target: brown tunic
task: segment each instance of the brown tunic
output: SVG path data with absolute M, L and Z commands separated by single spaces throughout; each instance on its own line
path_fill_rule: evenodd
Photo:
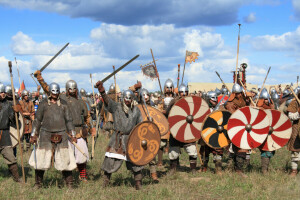
M 24 130 L 24 134 L 28 134 L 31 133 L 32 129 L 32 124 L 34 117 L 35 111 L 34 106 L 32 101 L 30 101 L 20 100 L 19 102 L 21 106 L 23 114 L 24 113 L 30 113 L 30 115 L 28 115 L 24 116 L 24 123 L 25 121 Z
M 289 151 L 293 151 L 300 152 L 300 140 L 299 136 L 300 128 L 300 120 L 295 120 L 291 122 L 293 123 L 292 127 L 292 134 L 287 146 Z M 299 112 L 299 109 L 300 107 L 296 100 L 292 100 L 292 101 L 289 105 L 287 109 L 288 112 L 294 113 Z

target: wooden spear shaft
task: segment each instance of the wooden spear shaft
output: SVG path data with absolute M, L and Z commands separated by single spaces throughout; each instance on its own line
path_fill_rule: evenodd
M 267 78 L 271 68 L 270 66 L 269 68 L 265 78 L 262 86 L 257 97 L 258 97 L 255 103 L 255 105 L 256 105 L 259 99 L 260 94 L 262 90 L 263 89 Z
M 20 155 L 21 159 L 22 175 L 23 179 L 23 183 L 25 183 L 25 175 L 23 159 L 23 152 L 20 139 L 20 133 L 18 117 L 16 112 L 15 111 L 15 116 L 17 131 L 19 147 Z M 13 98 L 13 103 L 15 107 L 16 105 L 15 93 L 13 81 L 12 69 L 12 65 L 11 61 L 8 61 L 9 70 L 11 79 L 11 83 Z
M 15 56 L 15 60 L 17 68 L 18 75 L 20 88 L 21 88 L 21 83 L 20 78 L 19 69 L 16 58 Z
M 300 101 L 298 97 L 295 93 L 292 86 L 289 86 L 291 91 L 298 103 L 299 105 L 300 103 Z
M 182 78 L 182 82 L 180 83 L 183 83 L 184 75 L 186 62 L 187 53 L 187 49 L 186 51 L 185 58 L 184 65 Z
M 251 102 L 254 106 L 255 108 L 256 106 L 256 105 L 253 100 L 252 97 L 249 97 Z M 246 92 L 247 91 L 243 83 L 242 82 L 241 78 L 240 80 L 241 84 L 245 91 Z
M 239 28 L 238 38 L 237 51 L 236 67 L 235 76 L 235 83 L 237 83 L 237 78 L 238 64 L 239 50 L 240 35 L 240 28 L 241 24 L 238 24 Z
M 298 86 L 299 76 L 297 76 L 297 88 Z
M 153 61 L 157 75 L 158 75 L 158 80 L 161 92 L 162 95 L 163 93 L 161 85 L 159 76 L 156 64 L 153 53 L 152 49 L 150 48 L 151 53 L 153 60 Z
M 179 87 L 179 83 L 180 75 L 180 64 L 178 64 L 178 72 L 177 85 L 177 89 Z
M 90 74 L 91 83 L 92 89 L 93 94 L 94 102 L 96 105 L 96 118 L 99 118 L 98 117 L 97 103 L 96 101 L 94 89 L 92 79 L 92 74 Z M 91 159 L 95 158 L 94 157 L 95 147 L 95 136 L 93 136 L 92 139 L 92 152 Z M 97 127 L 96 129 L 96 135 L 97 133 Z M 98 125 L 99 124 L 96 124 L 96 128 Z M 98 119 L 97 119 L 97 123 L 98 121 Z
M 229 92 L 231 91 L 228 87 L 224 82 L 217 71 L 215 71 L 217 75 L 223 84 L 227 89 Z
M 114 75 L 114 79 L 115 91 L 115 99 L 116 103 L 118 98 L 117 97 L 117 90 L 116 79 L 116 75 Z M 113 72 L 115 72 L 115 66 L 113 66 Z

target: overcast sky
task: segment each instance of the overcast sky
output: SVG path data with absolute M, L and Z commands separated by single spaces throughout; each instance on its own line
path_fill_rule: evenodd
M 294 0 L 172 0 L 165 1 L 159 0 L 144 1 L 132 0 L 38 0 L 0 0 L 0 22 L 1 26 L 0 43 L 0 81 L 6 84 L 10 84 L 7 61 L 17 59 L 20 70 L 21 79 L 24 80 L 27 88 L 32 89 L 36 86 L 29 74 L 40 68 L 61 48 L 68 42 L 71 43 L 62 54 L 54 60 L 42 74 L 48 83 L 57 82 L 64 88 L 66 81 L 72 79 L 77 81 L 79 88 L 84 88 L 91 92 L 89 73 L 93 73 L 93 81 L 99 80 L 112 72 L 112 65 L 118 67 L 136 55 L 141 56 L 117 74 L 117 82 L 123 90 L 134 84 L 138 80 L 142 81 L 144 87 L 152 91 L 159 89 L 158 83 L 147 78 L 141 73 L 140 66 L 153 60 L 149 49 L 152 48 L 157 64 L 162 86 L 166 79 L 170 78 L 176 83 L 178 63 L 183 67 L 186 50 L 199 52 L 199 59 L 194 63 L 186 65 L 184 82 L 220 82 L 215 73 L 216 69 L 220 74 L 225 82 L 232 82 L 232 71 L 236 66 L 238 23 L 242 23 L 240 45 L 239 64 L 244 62 L 248 64 L 247 81 L 251 83 L 261 85 L 267 72 L 268 66 L 272 67 L 267 84 L 285 83 L 295 81 L 300 72 L 299 64 L 300 42 L 300 1 Z M 15 62 L 13 62 L 15 85 L 19 85 Z M 104 84 L 106 88 L 113 82 L 112 78 Z

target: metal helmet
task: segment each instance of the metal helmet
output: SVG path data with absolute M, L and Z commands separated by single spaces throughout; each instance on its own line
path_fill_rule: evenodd
M 5 85 L 2 83 L 0 83 L 0 93 L 5 93 Z
M 86 95 L 87 97 L 91 97 L 92 96 L 91 92 L 87 92 Z
M 270 97 L 270 96 L 266 88 L 263 88 L 260 94 L 259 99 L 269 99 Z
M 218 97 L 220 94 L 222 94 L 221 90 L 220 90 L 217 88 L 216 87 L 215 91 Z
M 47 99 L 47 95 L 45 94 L 43 94 L 42 97 L 42 99 Z
M 29 98 L 29 91 L 28 91 L 24 89 L 21 94 L 23 98 L 23 96 L 28 96 Z
M 56 83 L 54 82 L 49 85 L 49 90 L 51 94 L 59 94 L 60 92 L 60 86 Z
M 228 93 L 228 89 L 225 87 L 221 89 L 222 94 L 227 94 Z
M 166 88 L 173 89 L 174 89 L 174 85 L 172 80 L 171 79 L 167 79 L 164 85 L 164 91 Z
M 206 92 L 202 92 L 202 98 L 206 99 L 207 97 L 207 93 Z
M 71 91 L 72 92 L 76 92 L 77 88 L 77 84 L 74 80 L 70 80 L 66 82 L 66 91 L 67 93 L 70 89 Z
M 159 93 L 158 92 L 154 92 L 153 96 L 156 98 L 160 97 L 159 96 Z
M 287 89 L 286 88 L 283 92 L 283 97 L 285 97 L 289 95 L 290 93 L 291 92 Z
M 300 86 L 299 86 L 295 88 L 294 91 L 296 95 L 298 95 L 300 91 Z
M 115 88 L 114 84 L 111 84 L 109 88 L 109 91 L 111 91 L 115 90 Z
M 216 92 L 217 91 L 209 91 L 206 96 L 207 96 L 207 99 L 210 100 L 217 101 L 217 96 L 218 96 Z
M 277 93 L 275 88 L 271 88 L 270 91 L 271 96 L 272 94 Z
M 232 91 L 232 93 L 240 93 L 244 90 L 243 89 L 239 84 L 235 83 L 233 86 Z
M 130 90 L 125 90 L 123 93 L 123 99 L 124 99 L 128 101 L 133 99 L 134 95 L 132 91 Z
M 81 88 L 80 91 L 80 95 L 84 97 L 86 97 L 86 93 L 85 89 Z
M 279 96 L 277 92 L 276 91 L 272 93 L 271 91 L 271 98 L 273 101 L 279 99 Z
M 12 89 L 11 85 L 7 85 L 6 87 L 5 85 L 5 93 L 11 95 L 12 95 Z
M 178 90 L 179 94 L 181 92 L 188 92 L 188 87 L 184 84 L 183 83 L 179 86 Z
M 147 89 L 143 88 L 140 90 L 140 94 L 141 96 L 144 95 L 148 95 L 149 97 L 149 91 Z

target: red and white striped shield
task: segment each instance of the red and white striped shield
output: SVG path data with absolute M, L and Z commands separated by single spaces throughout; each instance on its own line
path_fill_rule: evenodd
M 196 96 L 186 97 L 181 99 L 175 103 L 170 112 L 168 118 L 171 133 L 173 137 L 177 140 L 181 142 L 187 143 L 196 141 L 200 139 L 202 135 L 200 135 L 202 124 L 206 116 L 210 113 L 210 109 L 207 103 L 201 98 Z
M 264 110 L 247 106 L 239 109 L 233 113 L 228 121 L 228 125 L 227 129 L 228 131 L 228 135 L 233 144 L 238 147 L 242 149 L 251 149 L 259 147 L 266 139 L 268 135 L 269 129 L 269 118 Z
M 266 112 L 269 118 L 270 126 L 270 130 L 266 140 L 261 146 L 260 149 L 266 151 L 274 151 L 278 149 L 279 149 L 287 144 L 291 136 L 292 132 L 292 125 L 288 117 L 283 113 L 277 110 L 273 110 L 269 109 L 264 111 Z

